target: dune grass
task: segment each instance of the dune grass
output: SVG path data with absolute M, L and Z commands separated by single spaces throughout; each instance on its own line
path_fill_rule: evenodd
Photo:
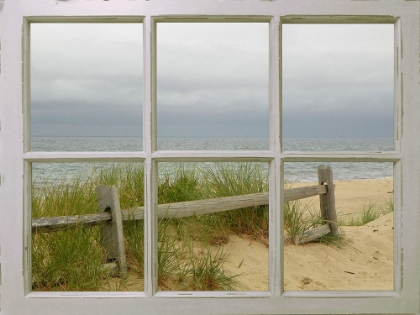
M 349 220 L 339 222 L 340 225 L 345 226 L 362 226 L 381 217 L 382 216 L 394 211 L 394 207 L 393 200 L 391 199 L 386 202 L 386 205 L 379 205 L 375 203 L 369 203 L 364 206 L 360 214 L 356 216 L 350 216 Z
M 107 254 L 100 244 L 101 234 L 101 226 L 96 226 L 89 228 L 79 226 L 73 229 L 65 229 L 56 233 L 35 234 L 32 238 L 32 281 L 34 290 L 98 291 L 110 277 L 109 271 L 103 267 Z M 120 202 L 122 207 L 129 207 L 143 203 L 143 189 L 136 189 L 132 187 L 142 187 L 143 175 L 143 169 L 128 164 L 118 167 L 114 166 L 107 169 L 101 169 L 92 176 L 86 176 L 82 174 L 72 179 L 71 183 L 67 180 L 52 180 L 41 185 L 33 184 L 32 199 L 32 218 L 44 217 L 67 216 L 94 213 L 98 212 L 97 205 L 96 186 L 107 184 L 117 184 L 120 190 Z M 142 223 L 131 221 L 124 224 L 124 231 L 127 237 L 127 255 L 134 268 L 137 264 L 137 270 L 143 270 L 143 243 Z M 137 262 L 141 261 L 141 267 Z
M 163 289 L 184 290 L 237 290 L 244 287 L 236 280 L 236 275 L 229 275 L 224 272 L 223 266 L 228 256 L 228 238 L 231 233 L 245 233 L 268 240 L 268 207 L 241 209 L 221 214 L 211 214 L 180 219 L 161 219 L 158 223 L 158 282 Z M 115 287 L 110 285 L 112 274 L 103 266 L 108 253 L 100 246 L 101 226 L 86 228 L 80 226 L 75 228 L 54 233 L 34 234 L 32 238 L 32 281 L 34 290 L 83 291 L 96 291 L 105 288 L 124 290 L 124 282 Z M 99 168 L 92 164 L 92 172 L 77 176 L 71 180 L 53 180 L 40 184 L 34 183 L 32 195 L 32 218 L 88 214 L 97 212 L 96 186 L 101 185 L 114 185 L 118 187 L 121 209 L 144 205 L 144 171 L 141 164 L 124 164 L 113 164 Z M 207 164 L 199 165 L 205 167 L 171 167 L 169 171 L 164 170 L 159 174 L 158 203 L 169 203 L 267 191 L 267 178 L 263 175 L 261 163 L 222 163 L 211 165 Z M 144 222 L 140 221 L 124 221 L 123 225 L 129 273 L 133 273 L 140 279 L 144 277 Z
M 284 217 L 283 215 L 284 223 L 284 231 L 287 241 L 295 245 L 295 239 L 302 235 L 306 231 L 317 226 L 322 224 L 322 219 L 319 214 L 315 214 L 313 210 L 314 206 L 311 204 L 302 200 L 295 200 L 297 201 L 286 202 L 284 206 Z
M 237 280 L 238 274 L 227 274 L 224 265 L 229 257 L 229 237 L 232 233 L 260 241 L 268 246 L 269 224 L 268 206 L 260 206 L 178 219 L 163 218 L 158 221 L 158 286 L 163 290 L 242 290 L 247 288 Z M 107 254 L 100 244 L 101 238 L 101 226 L 89 227 L 78 227 L 53 233 L 37 234 L 32 235 L 32 281 L 34 290 L 67 291 L 129 290 L 124 280 L 114 281 L 112 273 L 104 266 Z M 81 174 L 70 180 L 52 180 L 41 185 L 34 182 L 32 196 L 32 218 L 44 217 L 63 216 L 97 213 L 96 187 L 100 185 L 114 185 L 118 188 L 121 208 L 125 209 L 144 205 L 144 170 L 142 164 L 128 163 L 98 165 L 92 165 L 92 172 Z M 159 173 L 158 194 L 159 204 L 241 195 L 268 191 L 268 177 L 263 163 L 195 163 L 187 164 L 164 163 Z M 310 228 L 320 225 L 322 221 L 319 216 L 312 213 L 313 206 L 301 200 L 286 203 L 284 207 L 284 229 L 286 238 L 292 240 Z M 129 274 L 135 275 L 141 281 L 144 277 L 144 222 L 140 220 L 123 222 L 124 233 Z M 358 225 L 373 219 L 380 213 L 374 206 L 368 206 L 364 211 L 361 218 L 356 218 L 347 224 Z M 336 242 L 327 236 L 320 241 L 328 243 Z M 394 205 L 389 201 L 388 210 Z

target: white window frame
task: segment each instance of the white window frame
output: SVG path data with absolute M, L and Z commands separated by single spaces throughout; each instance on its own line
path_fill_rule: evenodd
M 135 0 L 128 1 L 68 0 L 0 0 L 0 239 L 1 287 L 0 314 L 118 314 L 270 314 L 419 313 L 420 275 L 420 248 L 418 244 L 420 225 L 420 163 L 418 158 L 420 154 L 419 53 L 419 1 L 399 0 L 300 0 L 286 1 L 216 0 Z M 30 292 L 30 247 L 31 231 L 30 198 L 30 163 L 47 161 L 144 161 L 146 170 L 145 187 L 146 231 L 145 292 Z M 29 90 L 29 36 L 30 22 L 107 22 L 142 21 L 144 25 L 144 91 L 143 152 L 29 152 Z M 244 161 L 248 160 L 270 162 L 270 227 L 269 292 L 192 292 L 189 296 L 178 292 L 157 292 L 157 232 L 152 227 L 157 225 L 157 163 L 163 161 Z M 156 151 L 156 47 L 156 22 L 201 20 L 205 18 L 209 21 L 267 21 L 270 25 L 270 60 L 269 151 Z M 395 149 L 391 152 L 282 152 L 281 147 L 281 27 L 282 23 L 395 23 Z M 350 161 L 393 162 L 395 198 L 394 247 L 394 291 L 282 291 L 282 196 L 277 193 L 283 185 L 282 173 L 283 163 L 294 161 Z

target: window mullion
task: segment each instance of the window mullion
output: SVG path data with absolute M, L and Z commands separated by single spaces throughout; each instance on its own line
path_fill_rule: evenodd
M 144 63 L 144 100 L 143 145 L 146 156 L 145 166 L 145 205 L 146 209 L 145 214 L 145 246 L 144 250 L 145 264 L 144 276 L 145 290 L 146 295 L 150 297 L 157 291 L 157 254 L 155 249 L 157 248 L 157 233 L 155 228 L 157 219 L 154 211 L 158 202 L 155 199 L 154 187 L 158 185 L 156 183 L 157 178 L 154 171 L 154 163 L 151 156 L 155 148 L 156 135 L 155 120 L 155 94 L 155 85 L 156 69 L 154 61 L 156 59 L 154 45 L 155 41 L 151 17 L 147 16 L 144 20 L 143 34 L 144 42 L 144 49 L 143 53 Z
M 280 94 L 281 93 L 280 48 L 279 17 L 273 17 L 270 22 L 269 45 L 270 62 L 269 79 L 269 92 L 270 96 L 269 101 L 269 141 L 270 149 L 275 152 L 276 158 L 271 161 L 269 169 L 269 215 L 270 219 L 269 234 L 270 239 L 269 256 L 269 290 L 275 296 L 280 296 L 282 289 L 282 272 L 283 268 L 282 263 L 282 230 L 281 197 L 279 193 L 281 185 L 281 159 L 279 158 L 281 150 L 280 133 L 281 135 Z

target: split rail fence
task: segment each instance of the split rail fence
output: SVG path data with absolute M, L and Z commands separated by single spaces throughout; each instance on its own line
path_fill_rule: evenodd
M 93 226 L 102 224 L 102 246 L 108 249 L 109 261 L 117 261 L 120 277 L 127 277 L 127 268 L 122 221 L 144 219 L 144 207 L 139 207 L 128 209 L 120 209 L 118 190 L 115 186 L 97 186 L 98 202 L 98 214 L 38 218 L 32 220 L 32 234 L 43 233 L 58 231 L 77 226 Z M 294 244 L 300 244 L 315 240 L 327 234 L 337 235 L 338 231 L 335 204 L 333 176 L 331 167 L 327 165 L 318 165 L 318 185 L 309 186 L 284 190 L 283 202 L 287 202 L 319 195 L 321 216 L 324 224 L 306 231 L 294 240 Z M 174 203 L 158 205 L 158 218 L 179 218 L 220 212 L 243 208 L 255 207 L 269 204 L 269 193 L 257 193 L 244 195 Z

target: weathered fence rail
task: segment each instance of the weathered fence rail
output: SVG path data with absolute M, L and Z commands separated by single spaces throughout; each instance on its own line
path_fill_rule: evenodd
M 268 204 L 268 193 L 257 193 L 237 196 L 214 198 L 202 200 L 162 204 L 158 205 L 158 218 L 177 218 L 221 212 L 237 209 L 260 206 Z M 112 220 L 110 210 L 102 213 L 71 216 L 66 216 L 39 218 L 32 220 L 32 232 L 37 233 L 54 232 L 70 226 L 92 226 L 101 224 Z M 294 188 L 285 190 L 284 199 L 285 202 L 321 195 L 327 193 L 327 185 L 315 185 L 306 187 Z M 129 209 L 121 209 L 122 220 L 142 220 L 144 217 L 144 207 L 138 207 Z
M 144 220 L 144 207 L 139 207 L 128 209 L 120 209 L 118 191 L 114 186 L 99 186 L 97 189 L 99 213 L 86 215 L 40 218 L 32 219 L 32 230 L 33 234 L 58 231 L 66 228 L 80 226 L 92 226 L 102 224 L 102 231 L 103 247 L 108 248 L 109 258 L 118 262 L 121 277 L 126 277 L 127 270 L 122 221 L 131 220 Z M 301 236 L 294 239 L 295 244 L 305 243 L 319 238 L 329 233 L 338 235 L 337 219 L 336 215 L 333 177 L 331 167 L 327 165 L 319 165 L 318 170 L 318 185 L 295 188 L 285 190 L 283 198 L 284 202 L 302 199 L 319 195 L 321 216 L 325 224 L 304 232 Z M 174 203 L 158 205 L 158 218 L 177 218 L 221 212 L 243 208 L 255 207 L 269 204 L 269 193 L 257 193 L 244 195 Z

